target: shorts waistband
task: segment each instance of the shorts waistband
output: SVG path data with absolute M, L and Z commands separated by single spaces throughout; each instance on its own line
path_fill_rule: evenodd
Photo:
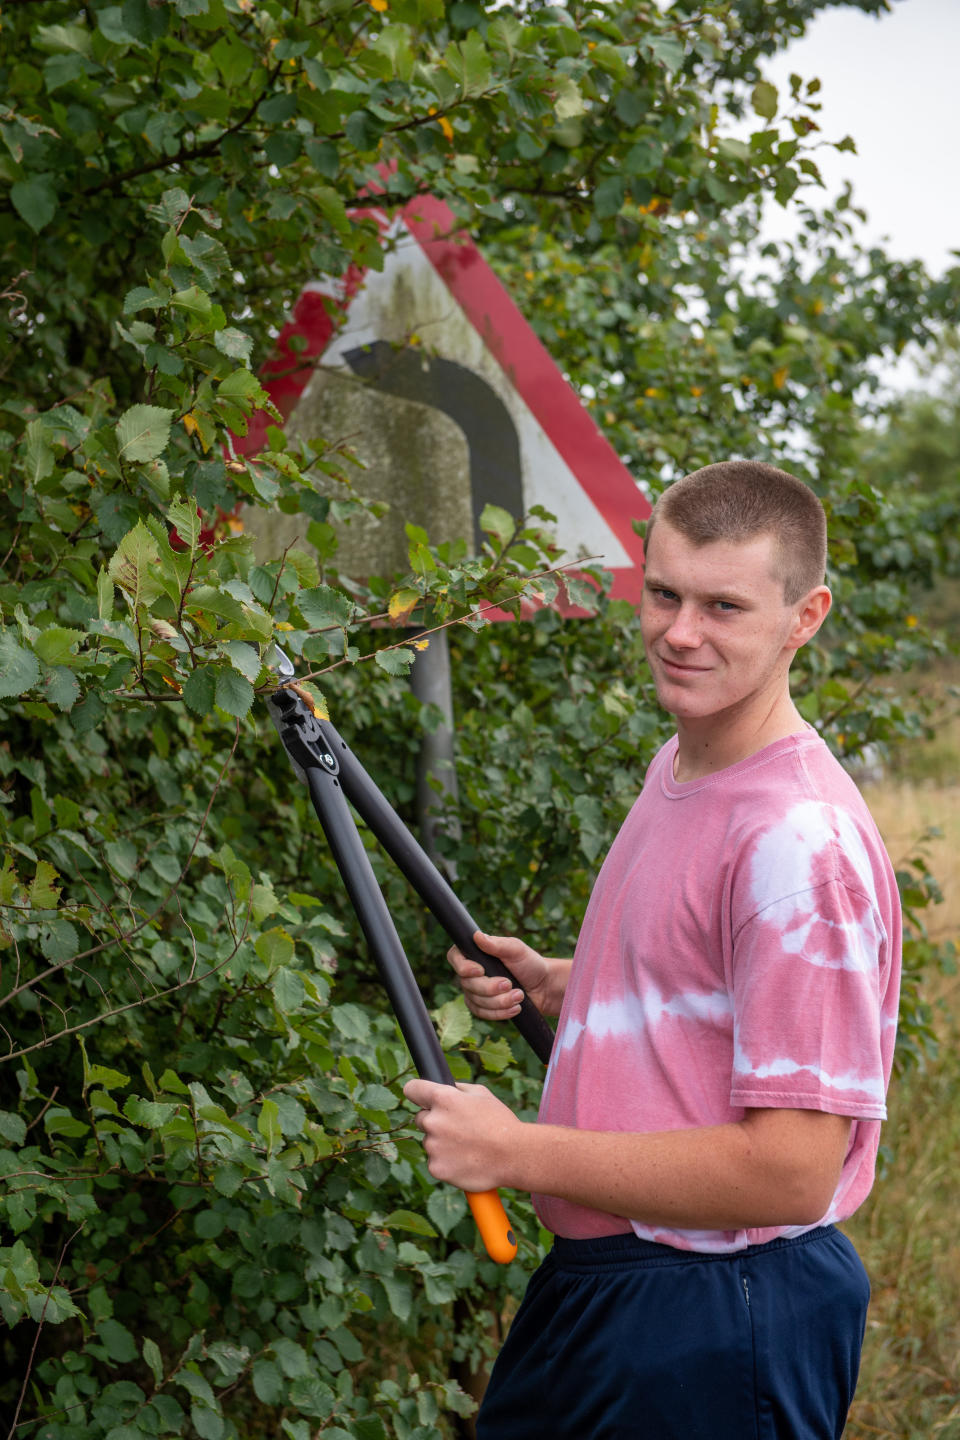
M 754 1244 L 734 1251 L 714 1252 L 682 1250 L 672 1246 L 643 1239 L 632 1233 L 626 1233 L 579 1240 L 556 1235 L 548 1259 L 560 1269 L 588 1273 L 635 1266 L 654 1266 L 730 1262 L 824 1240 L 837 1233 L 834 1225 L 815 1227 L 798 1236 L 777 1238 L 762 1244 Z

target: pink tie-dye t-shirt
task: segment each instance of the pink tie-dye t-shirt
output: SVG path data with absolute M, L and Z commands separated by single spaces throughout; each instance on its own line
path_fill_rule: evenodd
M 646 1132 L 723 1124 L 741 1119 L 747 1107 L 821 1109 L 853 1118 L 849 1147 L 836 1193 L 820 1225 L 848 1217 L 871 1190 L 895 1039 L 900 967 L 900 908 L 895 878 L 881 839 L 856 787 L 812 728 L 708 777 L 680 784 L 673 779 L 676 737 L 654 757 L 641 792 L 600 872 L 579 937 L 540 1108 L 541 1122 L 597 1131 Z M 719 1231 L 665 1228 L 537 1194 L 535 1208 L 548 1230 L 579 1239 L 626 1231 L 683 1249 L 723 1253 L 806 1230 L 809 1226 Z

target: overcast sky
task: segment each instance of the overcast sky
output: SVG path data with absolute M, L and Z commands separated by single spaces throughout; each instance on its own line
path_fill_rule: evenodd
M 806 36 L 767 66 L 769 78 L 786 89 L 789 73 L 822 80 L 820 123 L 825 136 L 835 141 L 852 134 L 858 154 L 822 150 L 817 157 L 831 197 L 838 193 L 845 179 L 853 180 L 855 201 L 869 213 L 864 237 L 871 241 L 887 238 L 887 250 L 900 258 L 921 258 L 935 275 L 959 260 L 948 253 L 960 247 L 960 166 L 956 157 L 960 138 L 960 0 L 894 0 L 892 12 L 877 19 L 849 7 L 823 12 L 811 25 Z

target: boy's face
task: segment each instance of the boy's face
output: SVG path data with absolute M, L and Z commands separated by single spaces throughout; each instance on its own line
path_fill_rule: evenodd
M 681 721 L 735 720 L 762 721 L 771 705 L 785 696 L 790 661 L 806 634 L 799 638 L 804 601 L 787 606 L 778 572 L 776 539 L 768 533 L 743 542 L 716 541 L 697 547 L 669 524 L 658 518 L 647 547 L 640 615 L 642 635 L 660 703 Z

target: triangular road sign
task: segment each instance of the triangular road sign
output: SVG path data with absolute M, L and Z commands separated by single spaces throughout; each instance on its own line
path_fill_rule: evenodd
M 261 377 L 277 408 L 297 426 L 318 389 L 320 378 L 342 376 L 341 385 L 366 390 L 364 412 L 351 423 L 367 441 L 390 403 L 413 405 L 415 423 L 403 432 L 441 446 L 427 437 L 446 425 L 465 455 L 462 495 L 451 494 L 454 466 L 429 462 L 437 494 L 424 500 L 426 529 L 447 502 L 460 508 L 457 534 L 491 501 L 519 516 L 538 503 L 557 517 L 557 539 L 570 558 L 594 556 L 614 575 L 613 595 L 639 601 L 643 547 L 630 522 L 649 515 L 649 503 L 473 242 L 459 231 L 448 207 L 433 197 L 420 197 L 394 218 L 377 214 L 387 251 L 383 271 L 349 272 L 344 281 L 317 280 L 306 285 Z M 260 447 L 267 419 L 260 415 L 243 443 L 244 451 Z M 382 449 L 398 449 L 395 437 L 387 437 Z M 333 403 L 342 406 L 347 391 L 341 387 Z

